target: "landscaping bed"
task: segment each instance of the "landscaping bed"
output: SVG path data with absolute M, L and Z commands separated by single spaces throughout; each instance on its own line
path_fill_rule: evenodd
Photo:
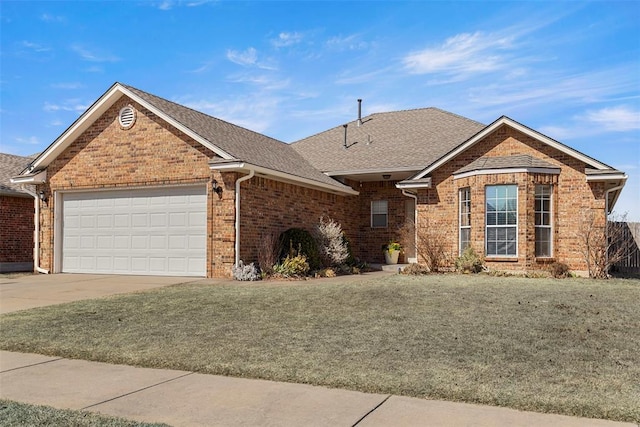
M 640 422 L 640 309 L 640 280 L 540 279 L 442 274 L 422 276 L 395 275 L 280 283 L 272 282 L 242 283 L 220 286 L 201 284 L 181 285 L 140 293 L 46 307 L 0 316 L 0 349 L 116 363 L 320 385 L 363 391 L 495 405 L 542 412 Z

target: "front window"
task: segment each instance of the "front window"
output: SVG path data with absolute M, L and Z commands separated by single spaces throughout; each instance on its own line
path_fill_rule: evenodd
M 469 187 L 459 190 L 459 224 L 460 228 L 459 235 L 459 252 L 462 253 L 470 245 L 471 229 L 471 192 Z
M 535 253 L 536 257 L 552 257 L 552 244 L 551 205 L 552 189 L 551 185 L 536 185 L 535 190 Z
M 518 189 L 517 185 L 496 185 L 496 186 L 486 186 L 486 231 L 485 236 L 487 256 L 517 256 L 517 208 L 518 204 L 517 195 Z
M 386 200 L 380 200 L 376 201 L 371 201 L 371 228 L 386 228 L 388 223 L 388 205 Z

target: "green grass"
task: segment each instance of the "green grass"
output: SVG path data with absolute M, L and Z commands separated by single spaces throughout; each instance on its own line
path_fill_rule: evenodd
M 314 384 L 347 389 L 495 405 L 542 412 L 640 422 L 640 281 L 636 280 L 538 279 L 489 277 L 484 275 L 437 275 L 414 277 L 396 275 L 366 280 L 241 284 L 230 286 L 182 285 L 135 294 L 47 307 L 0 316 L 0 349 L 151 367 L 171 368 L 198 372 Z
M 47 406 L 32 405 L 5 400 L 0 400 L 0 425 L 5 427 L 48 426 L 85 427 L 155 427 L 168 426 L 165 424 L 153 424 L 130 421 L 120 418 L 110 417 L 84 411 L 58 409 Z

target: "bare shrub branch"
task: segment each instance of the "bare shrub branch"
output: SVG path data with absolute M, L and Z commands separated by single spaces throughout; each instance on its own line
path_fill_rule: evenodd
M 632 242 L 625 238 L 624 232 L 624 228 L 618 224 L 622 223 L 626 223 L 626 215 L 612 217 L 611 220 L 599 220 L 594 209 L 588 209 L 583 211 L 580 220 L 580 226 L 576 235 L 580 243 L 579 247 L 588 269 L 589 277 L 594 278 L 605 278 L 609 277 L 609 271 L 613 265 L 623 260 L 629 252 Z
M 450 250 L 450 237 L 446 229 L 437 225 L 431 225 L 427 219 L 418 223 L 416 234 L 416 241 L 417 255 L 430 270 L 434 272 L 445 270 L 451 270 L 453 263 L 453 256 Z
M 263 273 L 269 274 L 273 274 L 273 267 L 279 262 L 280 245 L 277 233 L 267 233 L 261 237 L 258 249 L 258 263 Z

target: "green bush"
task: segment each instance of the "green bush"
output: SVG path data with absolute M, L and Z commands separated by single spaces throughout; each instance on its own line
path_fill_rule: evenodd
M 466 273 L 479 273 L 482 269 L 483 264 L 482 260 L 474 250 L 471 246 L 468 246 L 459 258 L 456 259 L 455 264 L 456 271 Z
M 279 242 L 281 250 L 280 253 L 279 260 L 283 263 L 286 257 L 294 258 L 297 255 L 304 255 L 310 269 L 311 270 L 316 270 L 321 269 L 322 265 L 316 241 L 308 231 L 298 228 L 291 228 L 282 233 L 279 238 Z

